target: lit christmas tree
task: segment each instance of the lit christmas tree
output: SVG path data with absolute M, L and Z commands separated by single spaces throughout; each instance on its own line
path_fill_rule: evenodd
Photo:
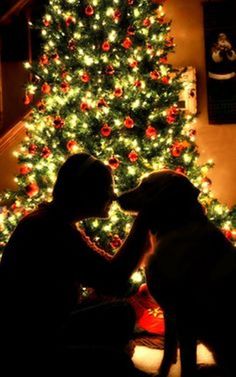
M 176 70 L 168 62 L 168 54 L 174 51 L 174 42 L 170 34 L 170 22 L 166 22 L 163 10 L 163 0 L 50 0 L 43 18 L 39 26 L 43 40 L 42 51 L 37 64 L 24 64 L 33 73 L 33 80 L 26 88 L 25 104 L 29 106 L 34 98 L 40 98 L 32 108 L 31 114 L 26 124 L 27 135 L 18 154 L 20 169 L 17 179 L 18 191 L 2 193 L 0 212 L 0 245 L 2 249 L 20 218 L 37 206 L 42 200 L 49 200 L 58 169 L 69 155 L 81 151 L 89 152 L 112 167 L 117 193 L 122 192 L 136 185 L 142 175 L 167 167 L 186 174 L 193 183 L 202 190 L 201 200 L 211 220 L 221 227 L 228 238 L 234 241 L 236 237 L 236 209 L 230 210 L 213 198 L 210 188 L 211 183 L 207 175 L 208 170 L 212 165 L 211 161 L 202 166 L 198 165 L 198 153 L 195 141 L 196 131 L 193 126 L 194 117 L 181 110 L 178 105 L 179 93 L 185 84 L 181 79 L 182 72 Z M 92 220 L 83 224 L 88 234 L 100 245 L 114 253 L 130 229 L 132 218 L 121 212 L 117 205 L 113 205 L 109 221 Z M 142 272 L 134 278 L 142 280 Z

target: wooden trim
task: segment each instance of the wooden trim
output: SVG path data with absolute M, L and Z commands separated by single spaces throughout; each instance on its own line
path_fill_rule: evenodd
M 17 12 L 18 12 L 28 4 L 32 2 L 32 0 L 18 0 L 0 19 L 0 25 L 5 23 L 9 22 L 12 16 Z
M 29 112 L 26 116 L 11 129 L 2 137 L 0 139 L 0 155 L 4 153 L 15 141 L 17 139 L 21 136 L 23 137 L 25 134 L 25 125 L 24 123 L 29 115 Z

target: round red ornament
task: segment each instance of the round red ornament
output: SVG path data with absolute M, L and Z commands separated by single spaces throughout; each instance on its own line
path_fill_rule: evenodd
M 146 129 L 145 133 L 146 137 L 150 139 L 152 138 L 152 139 L 156 137 L 157 136 L 157 132 L 156 128 L 150 125 L 146 128 Z
M 55 128 L 57 129 L 61 129 L 64 125 L 65 123 L 64 118 L 63 120 L 60 116 L 56 116 L 54 119 L 53 123 Z
M 76 21 L 74 17 L 70 16 L 68 16 L 65 20 L 66 26 L 69 27 L 72 23 L 76 23 L 74 22 Z
M 31 94 L 25 94 L 24 100 L 24 104 L 27 105 L 28 105 L 32 102 L 33 98 L 33 95 Z
M 88 16 L 92 16 L 94 13 L 94 8 L 90 5 L 88 5 L 85 9 L 85 14 Z
M 98 108 L 107 107 L 108 107 L 108 105 L 104 98 L 102 98 L 98 101 L 97 106 Z
M 139 87 L 137 88 L 141 87 L 141 81 L 140 80 L 136 80 L 134 83 L 134 86 Z
M 31 183 L 29 183 L 26 187 L 26 192 L 29 197 L 32 197 L 38 194 L 39 190 L 39 188 L 37 184 L 38 183 L 33 182 Z
M 134 68 L 136 68 L 138 66 L 138 62 L 137 61 L 133 61 L 129 63 L 129 67 Z
M 104 41 L 102 45 L 102 50 L 106 52 L 110 50 L 111 46 L 109 42 L 110 41 Z
M 143 26 L 148 27 L 151 25 L 151 22 L 149 18 L 145 18 L 143 22 Z
M 31 169 L 30 167 L 26 165 L 22 165 L 20 168 L 20 174 L 22 175 L 26 175 L 32 171 L 32 167 Z
M 110 247 L 111 245 L 112 249 L 116 249 L 120 247 L 122 243 L 122 241 L 120 237 L 118 236 L 120 235 L 115 234 L 112 239 L 110 243 Z
M 33 155 L 36 154 L 37 150 L 38 150 L 38 146 L 35 144 L 30 144 L 28 148 L 28 152 Z
M 161 80 L 163 84 L 167 84 L 165 85 L 169 84 L 170 78 L 169 76 L 163 76 Z
M 132 45 L 133 44 L 132 40 L 128 37 L 126 37 L 122 44 L 122 45 L 125 49 L 129 49 Z
M 66 145 L 66 147 L 69 152 L 73 152 L 77 146 L 77 142 L 74 140 L 69 140 Z
M 150 76 L 152 80 L 158 80 L 160 76 L 160 73 L 156 70 L 150 72 Z
M 49 84 L 48 83 L 44 83 L 41 88 L 42 93 L 45 94 L 49 94 L 51 92 L 51 88 Z
M 130 35 L 135 35 L 135 30 L 134 26 L 130 25 L 127 30 L 127 34 Z
M 119 21 L 120 19 L 122 14 L 120 10 L 118 9 L 116 10 L 115 11 L 113 15 L 113 20 L 115 21 Z
M 121 88 L 115 88 L 114 93 L 115 96 L 117 97 L 121 97 L 123 94 L 123 89 Z
M 49 147 L 45 146 L 44 148 L 43 146 L 42 153 L 42 157 L 44 158 L 48 158 L 52 153 Z
M 83 111 L 84 112 L 89 110 L 90 109 L 89 105 L 85 102 L 82 102 L 80 106 L 81 111 Z
M 112 156 L 109 160 L 109 166 L 114 170 L 118 168 L 120 164 L 120 161 L 114 156 Z
M 105 73 L 108 75 L 113 75 L 115 72 L 114 67 L 112 65 L 108 65 L 106 68 Z
M 126 128 L 130 129 L 134 127 L 134 123 L 135 124 L 133 119 L 129 116 L 127 116 L 124 121 L 124 124 Z
M 73 39 L 71 39 L 68 43 L 68 47 L 71 51 L 75 51 L 76 49 L 76 41 Z
M 90 80 L 90 75 L 86 72 L 84 72 L 81 77 L 81 79 L 84 83 L 88 83 Z
M 40 62 L 41 65 L 45 65 L 49 64 L 49 60 L 47 55 L 45 54 L 43 54 L 40 58 L 39 62 Z
M 182 174 L 186 175 L 186 169 L 184 167 L 178 166 L 175 170 L 176 172 Z
M 60 86 L 62 91 L 65 93 L 67 93 L 69 91 L 70 87 L 69 83 L 67 82 L 62 82 Z
M 137 161 L 139 157 L 136 151 L 132 150 L 129 154 L 128 156 L 129 160 L 133 163 Z
M 112 129 L 111 128 L 106 122 L 101 129 L 101 132 L 102 136 L 107 137 L 109 137 L 111 133 Z

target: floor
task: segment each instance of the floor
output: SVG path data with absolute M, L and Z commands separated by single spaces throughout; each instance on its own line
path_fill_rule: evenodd
M 142 346 L 136 346 L 134 351 L 133 360 L 135 366 L 145 372 L 150 373 L 156 373 L 160 364 L 162 358 L 163 352 L 162 350 L 154 349 Z M 206 348 L 206 347 L 200 344 L 197 350 L 197 359 L 198 363 L 207 364 L 214 364 L 214 362 L 211 354 Z M 179 357 L 177 364 L 173 365 L 170 372 L 169 377 L 180 377 L 180 368 Z

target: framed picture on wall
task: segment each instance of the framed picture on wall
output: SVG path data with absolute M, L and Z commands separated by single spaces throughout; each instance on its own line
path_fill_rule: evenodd
M 207 82 L 208 116 L 209 124 L 231 124 L 236 123 L 236 26 L 235 17 L 236 7 L 235 2 L 227 1 L 208 1 L 203 4 L 204 10 L 204 25 L 205 47 Z

